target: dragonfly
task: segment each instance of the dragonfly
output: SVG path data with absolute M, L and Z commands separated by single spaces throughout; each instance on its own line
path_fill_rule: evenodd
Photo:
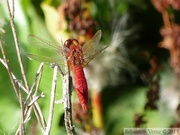
M 64 65 L 65 59 L 67 62 L 67 64 L 73 75 L 74 84 L 78 98 L 83 110 L 87 110 L 88 98 L 88 87 L 86 79 L 83 68 L 94 58 L 103 51 L 107 48 L 107 46 L 98 48 L 98 46 L 102 33 L 100 29 L 88 42 L 83 45 L 80 45 L 78 41 L 74 38 L 70 38 L 68 39 L 63 43 L 59 44 L 51 42 L 39 37 L 32 34 L 28 35 L 28 40 L 31 45 L 34 48 L 38 51 L 38 54 L 26 53 L 27 57 L 34 60 L 45 63 L 46 64 L 52 66 L 50 65 L 56 64 L 60 67 Z

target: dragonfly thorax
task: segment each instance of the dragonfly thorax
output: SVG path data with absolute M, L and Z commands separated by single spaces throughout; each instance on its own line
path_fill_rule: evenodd
M 66 40 L 64 44 L 64 48 L 68 48 L 66 50 L 68 49 L 69 50 L 65 52 L 66 57 L 68 64 L 71 69 L 76 65 L 82 65 L 84 61 L 83 59 L 83 55 L 82 48 L 79 44 L 79 42 L 75 39 L 69 39 L 67 40 Z

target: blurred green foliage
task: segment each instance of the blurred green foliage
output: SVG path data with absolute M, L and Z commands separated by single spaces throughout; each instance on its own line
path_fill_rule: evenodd
M 129 57 L 139 70 L 135 77 L 129 76 L 129 73 L 125 73 L 123 77 L 127 78 L 125 82 L 122 82 L 116 86 L 109 86 L 103 90 L 102 95 L 104 126 L 105 134 L 117 135 L 122 134 L 123 128 L 134 127 L 134 118 L 135 114 L 143 114 L 146 101 L 146 92 L 148 89 L 148 85 L 141 78 L 142 73 L 148 70 L 150 66 L 148 62 L 149 58 L 144 58 L 143 53 L 147 51 L 149 56 L 156 55 L 162 62 L 167 63 L 168 54 L 166 50 L 162 49 L 159 49 L 157 45 L 161 38 L 159 34 L 159 30 L 162 25 L 161 15 L 155 10 L 149 1 L 145 0 L 116 0 L 112 1 L 104 0 L 93 0 L 91 5 L 93 10 L 91 11 L 95 20 L 99 23 L 98 28 L 103 30 L 103 34 L 102 41 L 106 44 L 110 43 L 111 38 L 113 31 L 113 22 L 121 18 L 125 14 L 129 14 L 131 17 L 131 21 L 127 22 L 127 26 L 140 25 L 139 30 L 133 34 L 137 36 L 135 40 L 130 37 L 127 39 L 129 44 L 127 44 L 126 48 L 129 52 Z M 52 41 L 53 39 L 48 32 L 45 22 L 45 16 L 41 7 L 41 2 L 47 3 L 56 7 L 58 6 L 59 1 L 48 1 L 15 0 L 15 24 L 20 45 L 23 51 L 34 52 L 27 41 L 27 37 L 30 32 L 47 40 Z M 18 126 L 20 119 L 20 107 L 6 70 L 2 64 L 0 64 L 0 118 L 0 134 L 14 134 Z M 19 81 L 22 80 L 16 54 L 7 10 L 6 3 L 1 1 L 0 6 L 0 22 L 4 23 L 1 27 L 7 32 L 0 35 L 3 40 L 11 69 Z M 46 119 L 47 119 L 49 108 L 51 85 L 53 70 L 45 65 L 39 93 L 43 91 L 45 94 L 45 98 L 43 98 L 38 101 L 42 107 Z M 146 116 L 144 118 L 147 122 L 146 127 L 160 127 L 164 128 L 169 126 L 174 119 L 172 116 L 157 110 L 146 112 Z M 23 58 L 28 79 L 31 85 L 40 63 L 35 61 L 30 61 L 24 55 Z M 52 135 L 65 134 L 63 130 L 59 128 L 59 123 L 63 110 L 63 105 L 59 104 L 55 106 L 55 113 L 53 121 Z M 56 99 L 62 99 L 62 94 L 61 78 L 59 75 L 57 90 Z M 25 128 L 28 129 L 27 134 L 29 134 L 34 119 L 33 117 L 29 125 Z M 39 129 L 39 134 L 41 134 L 41 130 Z M 161 73 L 159 74 L 166 74 L 166 72 Z M 0 55 L 2 57 L 1 52 Z

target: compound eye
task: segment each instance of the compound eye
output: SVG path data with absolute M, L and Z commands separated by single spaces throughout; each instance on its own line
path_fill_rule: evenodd
M 73 39 L 72 42 L 74 45 L 79 45 L 79 42 L 75 39 Z
M 68 48 L 69 48 L 72 42 L 72 39 L 68 39 L 64 42 L 64 46 Z

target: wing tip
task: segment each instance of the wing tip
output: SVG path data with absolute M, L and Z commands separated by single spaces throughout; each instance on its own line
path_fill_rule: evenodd
M 102 35 L 102 30 L 98 30 L 94 36 L 98 34 L 99 34 L 100 39 Z

